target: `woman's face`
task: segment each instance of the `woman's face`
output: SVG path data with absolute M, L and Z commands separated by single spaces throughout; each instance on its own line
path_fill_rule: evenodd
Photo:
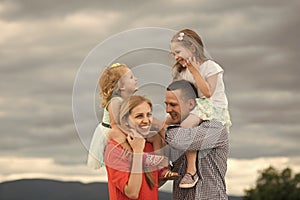
M 144 137 L 148 135 L 149 133 L 153 118 L 152 115 L 152 111 L 150 105 L 146 102 L 144 102 L 142 103 L 131 110 L 131 113 L 130 113 L 128 122 L 130 127 L 134 129 Z

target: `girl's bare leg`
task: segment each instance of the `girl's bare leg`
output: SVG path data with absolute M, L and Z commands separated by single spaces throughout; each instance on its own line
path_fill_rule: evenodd
M 196 165 L 197 151 L 187 151 L 186 150 L 185 155 L 187 159 L 187 164 L 186 173 L 189 173 L 193 175 L 197 172 Z

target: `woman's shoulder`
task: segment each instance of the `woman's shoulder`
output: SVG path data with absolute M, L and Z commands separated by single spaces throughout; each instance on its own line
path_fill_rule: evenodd
M 124 135 L 120 129 L 116 128 L 113 127 L 113 128 L 109 130 L 108 135 L 108 140 L 113 140 L 117 142 L 118 142 L 122 140 L 123 141 L 125 137 L 124 136 Z
M 113 128 L 109 130 L 108 134 L 108 138 L 106 148 L 109 149 L 113 150 L 117 152 L 118 152 L 123 149 L 121 144 L 125 142 L 123 141 L 127 139 L 126 138 L 122 138 L 121 133 Z

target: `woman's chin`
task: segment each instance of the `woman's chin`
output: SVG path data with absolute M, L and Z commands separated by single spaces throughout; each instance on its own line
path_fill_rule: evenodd
M 145 138 L 149 135 L 150 131 L 150 128 L 147 129 L 139 128 L 137 131 Z

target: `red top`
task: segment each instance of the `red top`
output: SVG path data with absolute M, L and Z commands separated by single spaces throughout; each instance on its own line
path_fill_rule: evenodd
M 127 183 L 129 179 L 131 167 L 132 158 L 132 154 L 126 152 L 117 142 L 113 140 L 109 140 L 106 146 L 105 155 L 105 161 L 108 177 L 108 185 L 110 200 L 131 200 L 124 193 L 124 188 Z M 152 174 L 155 180 L 155 187 L 151 190 L 146 181 L 146 178 L 143 172 L 142 183 L 138 200 L 158 200 L 158 172 L 153 170 Z M 153 147 L 151 143 L 146 142 L 144 152 L 153 152 Z

